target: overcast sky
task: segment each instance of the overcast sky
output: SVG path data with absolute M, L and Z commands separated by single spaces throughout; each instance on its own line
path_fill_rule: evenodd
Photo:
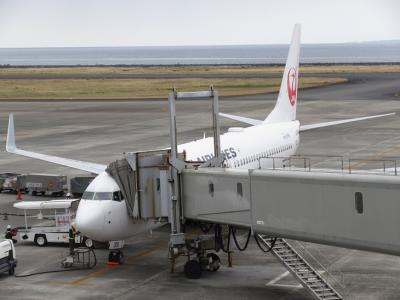
M 302 42 L 307 43 L 321 43 L 384 40 L 400 39 L 400 0 L 301 0 L 139 0 L 0 0 L 0 47 L 50 47 L 73 46 L 134 46 L 157 45 L 205 45 L 285 43 L 289 41 L 294 23 L 302 23 Z

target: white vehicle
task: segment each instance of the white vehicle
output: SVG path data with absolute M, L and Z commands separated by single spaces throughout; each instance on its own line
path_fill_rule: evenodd
M 6 239 L 2 240 L 0 240 L 0 272 L 2 273 L 7 271 L 9 275 L 13 275 L 15 271 L 15 269 L 17 265 L 16 253 L 14 245 L 12 240 Z
M 25 222 L 25 226 L 22 228 L 18 228 L 17 235 L 17 239 L 27 241 L 33 242 L 38 246 L 45 246 L 49 243 L 69 243 L 69 231 L 74 220 L 75 216 L 71 207 L 80 199 L 66 199 L 62 200 L 34 201 L 24 201 L 16 203 L 12 206 L 16 208 L 24 210 Z M 28 226 L 28 215 L 39 210 L 39 213 L 33 217 L 42 220 L 46 220 L 42 226 Z M 91 239 L 85 238 L 78 234 L 75 237 L 75 243 L 78 244 L 84 243 L 88 247 L 92 247 L 93 243 Z M 52 214 L 44 215 L 43 216 L 42 211 L 47 211 L 52 210 Z
M 387 114 L 306 125 L 301 125 L 296 116 L 300 42 L 300 25 L 296 25 L 294 31 L 276 105 L 270 114 L 263 120 L 258 120 L 225 114 L 220 115 L 251 125 L 246 128 L 233 128 L 221 136 L 221 148 L 225 155 L 228 167 L 245 169 L 258 167 L 257 157 L 277 157 L 275 163 L 282 163 L 281 157 L 288 157 L 295 154 L 300 142 L 299 133 L 303 131 L 313 129 L 391 115 Z M 149 229 L 154 226 L 154 220 L 138 220 L 130 217 L 124 200 L 119 197 L 120 189 L 114 179 L 106 171 L 107 165 L 80 161 L 27 151 L 17 148 L 15 140 L 13 115 L 10 113 L 6 150 L 10 153 L 29 157 L 93 173 L 98 175 L 87 188 L 79 204 L 76 217 L 76 223 L 78 230 L 93 239 L 99 241 L 122 240 Z M 203 139 L 178 146 L 178 152 L 186 151 L 186 160 L 201 161 L 212 159 L 213 150 L 213 139 L 208 137 Z M 264 159 L 261 167 L 272 167 L 272 160 Z

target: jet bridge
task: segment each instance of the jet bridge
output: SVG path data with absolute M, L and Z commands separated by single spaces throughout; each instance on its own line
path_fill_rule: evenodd
M 185 169 L 182 173 L 182 197 L 183 213 L 186 219 L 191 219 L 251 228 L 256 233 L 336 246 L 400 255 L 400 176 L 370 174 L 360 174 L 322 171 L 252 170 L 224 169 L 220 168 L 206 169 Z
M 327 169 L 311 169 L 311 158 L 287 157 L 283 168 L 277 168 L 265 170 L 259 169 L 253 170 L 222 168 L 224 157 L 220 150 L 218 94 L 211 86 L 209 91 L 180 93 L 173 89 L 169 96 L 171 148 L 157 151 L 126 153 L 123 160 L 110 165 L 107 171 L 116 179 L 127 202 L 127 208 L 132 217 L 146 219 L 166 219 L 171 225 L 171 235 L 169 247 L 169 256 L 172 272 L 175 259 L 182 255 L 188 256 L 188 261 L 185 265 L 185 273 L 190 278 L 199 278 L 203 268 L 216 272 L 220 264 L 218 256 L 213 252 L 225 248 L 222 244 L 223 236 L 229 240 L 232 236 L 239 249 L 234 233 L 236 227 L 249 229 L 248 240 L 253 233 L 259 246 L 264 245 L 301 283 L 317 299 L 343 299 L 327 281 L 305 261 L 284 238 L 391 254 L 400 255 L 400 219 L 398 215 L 400 211 L 400 178 L 397 174 L 397 163 L 394 161 L 394 172 L 390 172 L 393 161 L 383 162 L 384 173 L 374 172 L 365 173 L 353 168 L 361 163 L 349 163 L 346 170 L 342 159 L 338 173 Z M 185 162 L 185 153 L 177 153 L 175 99 L 211 97 L 214 138 L 214 158 L 205 162 Z M 191 240 L 184 232 L 183 227 L 187 220 L 214 224 L 215 235 L 201 236 Z M 223 234 L 221 225 L 227 225 L 228 234 Z M 294 167 L 294 161 L 300 161 L 302 168 Z M 261 159 L 282 159 L 277 157 L 262 157 Z M 227 251 L 230 256 L 229 245 Z

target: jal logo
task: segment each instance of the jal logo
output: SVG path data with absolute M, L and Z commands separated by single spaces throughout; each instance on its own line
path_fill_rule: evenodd
M 292 106 L 294 106 L 296 101 L 297 95 L 297 85 L 296 70 L 295 68 L 291 68 L 288 73 L 287 82 L 287 87 L 289 102 L 290 102 Z

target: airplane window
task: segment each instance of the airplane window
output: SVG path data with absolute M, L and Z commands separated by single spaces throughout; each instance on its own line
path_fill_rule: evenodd
M 94 192 L 85 191 L 82 196 L 82 199 L 87 200 L 92 200 L 94 196 Z
M 113 193 L 111 192 L 96 192 L 93 199 L 96 200 L 112 200 L 113 198 Z

